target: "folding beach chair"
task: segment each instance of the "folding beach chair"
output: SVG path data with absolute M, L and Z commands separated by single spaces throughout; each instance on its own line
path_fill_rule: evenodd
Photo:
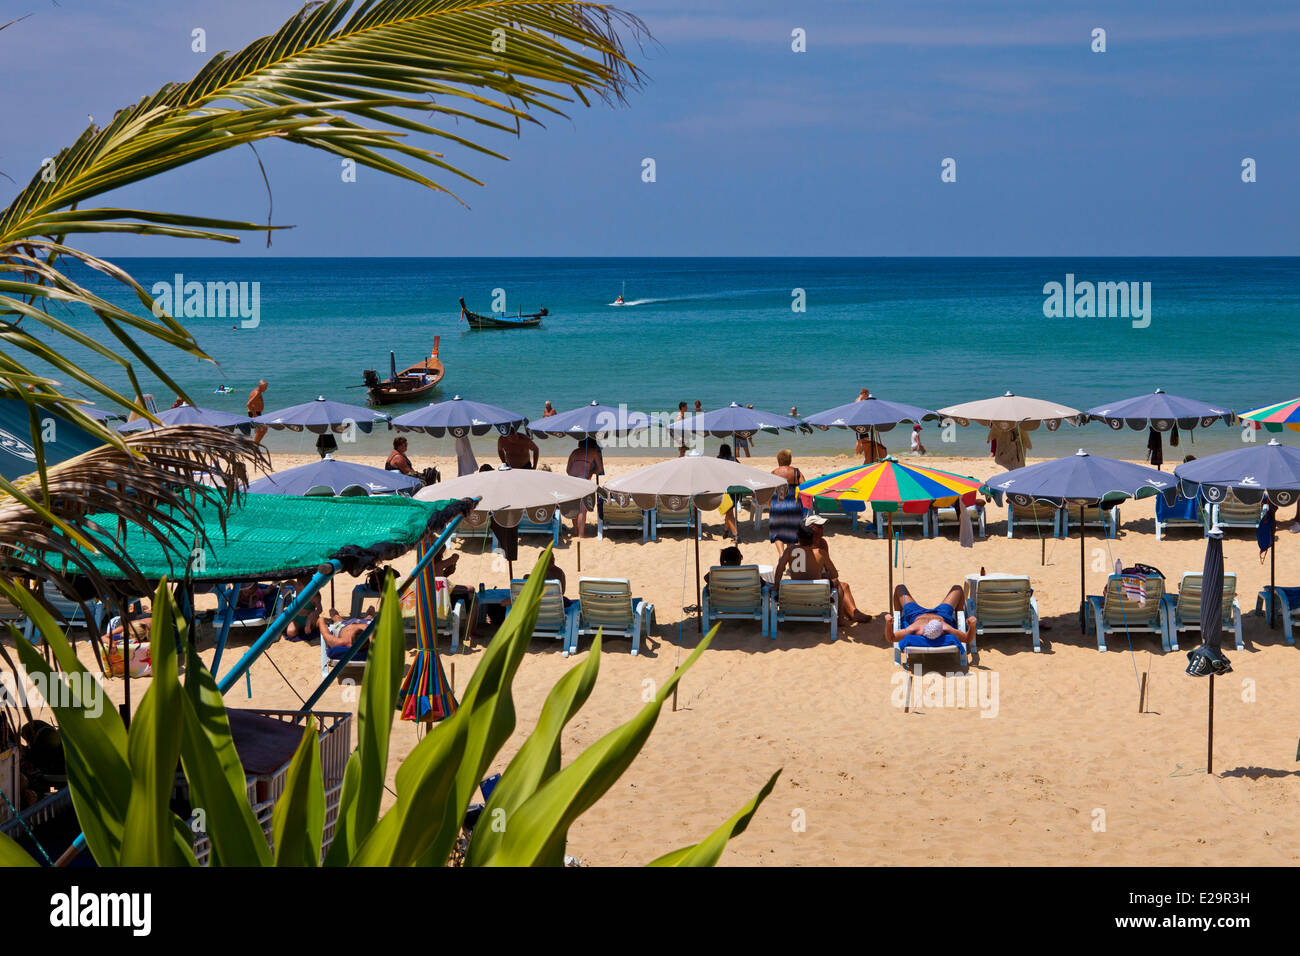
M 697 538 L 702 537 L 702 522 L 697 521 L 697 511 L 693 504 L 688 504 L 680 509 L 673 509 L 661 504 L 651 511 L 650 520 L 651 525 L 650 534 L 650 541 L 658 541 L 658 532 L 662 529 L 685 529 L 689 532 L 693 531 Z
M 837 641 L 838 617 L 838 595 L 828 579 L 804 580 L 782 579 L 775 595 L 770 595 L 768 607 L 769 619 L 767 634 L 773 640 L 777 639 L 778 625 L 782 622 L 812 622 L 829 624 L 831 641 Z
M 957 653 L 961 667 L 966 667 L 971 656 L 977 652 L 977 634 L 964 641 L 953 637 L 949 642 L 935 646 L 908 642 L 908 646 L 903 646 L 904 639 L 896 638 L 897 633 L 902 630 L 901 612 L 895 609 L 886 622 L 886 641 L 893 646 L 895 665 L 903 666 L 905 656 L 910 667 L 912 657 Z M 967 620 L 965 610 L 959 609 L 955 611 L 958 631 L 968 632 Z
M 1266 587 L 1257 594 L 1256 613 L 1266 615 L 1271 622 L 1279 617 L 1286 643 L 1295 645 L 1294 633 L 1297 625 L 1300 625 L 1300 588 Z M 1272 600 L 1277 600 L 1277 610 L 1272 609 Z
M 561 640 L 561 653 L 567 656 L 569 649 L 576 644 L 576 635 L 579 613 L 579 603 L 574 601 L 566 609 L 559 582 L 554 580 L 547 580 L 544 585 L 532 638 L 541 637 Z M 510 601 L 512 608 L 526 581 L 521 579 L 511 581 Z
M 1203 535 L 1207 534 L 1210 526 L 1207 520 L 1209 512 L 1199 495 L 1193 498 L 1179 498 L 1172 506 L 1166 505 L 1163 496 L 1156 496 L 1155 515 L 1155 524 L 1156 540 L 1162 540 L 1173 528 L 1197 528 Z
M 1183 572 L 1177 594 L 1165 594 L 1164 600 L 1168 606 L 1168 621 L 1170 650 L 1179 650 L 1178 635 L 1181 631 L 1200 631 L 1201 626 L 1202 574 L 1198 572 Z M 1242 623 L 1242 612 L 1236 594 L 1236 576 L 1234 572 L 1225 572 L 1222 597 L 1223 629 L 1235 634 L 1237 650 L 1244 650 Z
M 632 501 L 623 506 L 607 499 L 600 503 L 597 515 L 597 540 L 602 540 L 608 531 L 628 531 L 641 534 L 642 544 L 646 543 L 650 538 L 651 510 L 643 510 Z
M 599 630 L 606 639 L 612 636 L 628 637 L 632 640 L 631 655 L 637 655 L 642 634 L 648 635 L 655 622 L 653 605 L 632 597 L 629 579 L 583 578 L 579 582 L 579 625 L 569 649 L 570 653 L 577 651 L 578 636 L 594 636 Z
M 1031 637 L 1034 652 L 1041 652 L 1038 606 L 1028 576 L 1007 576 L 1003 577 L 981 577 L 974 582 L 974 594 L 966 601 L 966 617 L 975 619 L 977 640 L 988 634 L 1025 634 Z
M 850 522 L 852 531 L 856 533 L 859 525 L 859 519 L 864 509 L 854 510 L 846 510 L 841 502 L 833 499 L 814 497 L 812 513 L 827 518 L 847 518 Z
M 704 632 L 708 632 L 713 622 L 720 620 L 759 620 L 763 636 L 769 636 L 768 625 L 768 595 L 757 564 L 737 567 L 716 566 L 710 569 L 702 593 L 702 616 Z
M 1098 506 L 1088 506 L 1083 509 L 1084 530 L 1103 530 L 1106 538 L 1114 538 L 1122 524 L 1119 505 L 1106 510 Z M 1067 508 L 1061 510 L 1060 518 L 1061 526 L 1061 537 L 1069 537 L 1071 522 L 1077 523 L 1079 518 L 1079 508 Z
M 1013 538 L 1018 524 L 1029 533 L 1036 536 L 1047 536 L 1050 531 L 1050 537 L 1062 537 L 1060 509 L 1042 504 L 1026 507 L 1018 506 L 1008 500 L 1007 507 L 1007 538 Z
M 893 529 L 897 532 L 901 532 L 911 529 L 919 529 L 923 538 L 931 537 L 929 515 L 925 512 L 918 514 L 899 512 L 894 512 L 892 521 Z M 889 525 L 888 512 L 878 511 L 873 506 L 872 517 L 877 536 L 881 538 L 887 536 Z
M 1221 529 L 1230 529 L 1234 528 L 1256 530 L 1263 516 L 1263 502 L 1250 505 L 1241 502 L 1234 498 L 1230 497 L 1211 506 L 1211 514 L 1210 525 L 1218 524 Z
M 548 521 L 538 522 L 528 519 L 526 515 L 520 519 L 516 529 L 518 535 L 522 536 L 526 534 L 542 535 L 542 534 L 550 536 L 554 545 L 558 547 L 561 533 L 561 515 L 557 509 Z
M 1162 651 L 1173 649 L 1168 624 L 1168 609 L 1164 601 L 1164 579 L 1158 576 L 1112 574 L 1108 579 L 1104 595 L 1087 596 L 1084 608 L 1086 629 L 1097 634 L 1099 652 L 1105 652 L 1107 635 L 1118 633 L 1156 634 L 1160 639 Z M 1125 581 L 1135 584 L 1140 582 L 1145 591 L 1145 604 L 1139 603 L 1139 598 L 1126 593 Z
M 959 514 L 955 506 L 933 508 L 929 514 L 929 537 L 937 537 L 944 526 L 959 528 L 960 524 Z M 986 537 L 986 528 L 985 509 L 977 506 L 967 506 L 967 512 L 970 518 L 977 537 L 982 538 Z

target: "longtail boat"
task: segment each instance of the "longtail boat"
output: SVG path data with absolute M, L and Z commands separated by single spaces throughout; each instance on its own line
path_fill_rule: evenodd
M 529 314 L 520 313 L 513 317 L 502 315 L 482 315 L 469 310 L 462 296 L 459 300 L 461 308 L 461 317 L 465 319 L 472 330 L 496 329 L 533 328 L 540 326 L 542 319 L 550 314 L 546 308 L 542 308 L 537 312 Z
M 446 372 L 439 358 L 439 348 L 440 336 L 435 336 L 431 355 L 422 361 L 397 372 L 394 352 L 390 352 L 390 377 L 381 380 L 376 370 L 368 369 L 363 372 L 364 385 L 368 390 L 368 399 L 371 404 L 384 405 L 416 401 L 431 393 L 439 384 Z

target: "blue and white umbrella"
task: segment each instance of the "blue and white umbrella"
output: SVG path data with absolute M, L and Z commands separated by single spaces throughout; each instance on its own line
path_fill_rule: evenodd
M 1270 587 L 1265 593 L 1271 627 L 1273 621 L 1276 598 L 1275 558 L 1276 510 L 1300 501 L 1300 449 L 1279 443 L 1275 438 L 1266 444 L 1248 444 L 1242 448 L 1183 463 L 1173 470 L 1183 497 L 1193 497 L 1199 492 L 1206 501 L 1212 504 L 1224 501 L 1229 495 L 1246 504 L 1270 503 L 1270 512 L 1261 528 L 1260 549 L 1270 548 Z
M 1214 405 L 1165 393 L 1161 388 L 1153 392 L 1089 409 L 1086 414 L 1088 421 L 1102 421 L 1114 430 L 1119 431 L 1126 427 L 1136 431 L 1149 428 L 1162 432 L 1169 431 L 1175 427 L 1185 430 L 1212 426 L 1217 420 L 1231 425 L 1235 417 L 1232 410 L 1220 405 Z
M 393 428 L 400 432 L 414 431 L 427 433 L 435 437 L 447 435 L 458 438 L 470 435 L 482 436 L 494 429 L 505 435 L 514 428 L 527 424 L 527 418 L 515 412 L 492 405 L 465 400 L 457 394 L 452 400 L 431 404 L 394 418 L 391 423 Z
M 251 483 L 247 490 L 251 493 L 300 496 L 312 489 L 324 486 L 331 488 L 336 495 L 349 486 L 360 486 L 373 495 L 389 494 L 413 491 L 423 486 L 421 480 L 395 471 L 339 460 L 327 455 L 324 459 L 267 476 Z
M 1059 508 L 1077 505 L 1080 510 L 1080 542 L 1081 626 L 1085 621 L 1083 608 L 1086 601 L 1085 566 L 1085 530 L 1082 513 L 1083 507 L 1112 504 L 1130 498 L 1141 499 L 1159 494 L 1164 496 L 1166 503 L 1172 505 L 1178 496 L 1174 476 L 1146 466 L 1089 454 L 1081 449 L 1076 454 L 1012 470 L 989 480 L 985 486 L 1000 507 L 1005 497 L 1015 505 L 1028 508 L 1039 502 Z
M 700 434 L 715 437 L 739 436 L 746 438 L 751 437 L 761 430 L 800 429 L 811 433 L 811 428 L 803 424 L 800 419 L 745 407 L 732 402 L 730 406 L 696 414 L 689 414 L 685 419 L 670 423 L 666 429 L 674 437 L 681 437 L 687 434 Z
M 589 438 L 603 439 L 608 436 L 620 437 L 649 428 L 650 419 L 645 413 L 628 410 L 625 406 L 611 407 L 593 401 L 588 405 L 557 414 L 529 424 L 530 435 L 542 438 L 554 437 Z
M 254 419 L 253 424 L 278 429 L 288 429 L 294 431 L 306 430 L 319 435 L 329 431 L 340 433 L 354 425 L 364 433 L 370 433 L 375 424 L 388 421 L 390 416 L 368 408 L 331 401 L 321 396 L 313 401 L 266 413 Z
M 911 405 L 883 400 L 873 396 L 862 400 L 849 403 L 806 417 L 803 422 L 823 430 L 833 427 L 851 429 L 860 437 L 866 435 L 872 430 L 887 431 L 902 423 L 919 424 L 923 421 L 939 419 L 939 414 L 935 411 Z
M 118 428 L 118 432 L 129 433 L 160 427 L 175 425 L 201 425 L 220 428 L 239 429 L 247 434 L 253 421 L 248 416 L 194 406 L 186 404 L 159 412 L 157 416 L 160 422 L 158 426 L 146 419 L 138 419 L 130 421 Z

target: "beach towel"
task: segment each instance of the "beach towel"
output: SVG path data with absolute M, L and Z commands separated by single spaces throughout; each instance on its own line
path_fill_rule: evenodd
M 1140 607 L 1145 607 L 1147 600 L 1146 580 L 1145 576 L 1128 575 L 1121 579 L 1121 586 L 1124 596 L 1131 600 L 1136 600 Z
M 1162 466 L 1164 461 L 1163 454 L 1163 441 L 1160 432 L 1154 428 L 1150 428 L 1147 445 L 1147 457 L 1150 464 L 1154 467 L 1158 468 Z
M 962 642 L 954 635 L 944 635 L 936 639 L 931 640 L 921 635 L 907 635 L 898 641 L 898 649 L 904 650 L 910 647 L 926 647 L 930 648 L 947 646 L 960 647 Z
M 955 506 L 959 516 L 960 530 L 959 535 L 961 548 L 974 548 L 974 538 L 973 523 L 966 507 L 959 498 Z
M 470 442 L 469 434 L 456 437 L 455 445 L 457 458 L 458 477 L 478 472 L 478 466 Z
M 1273 543 L 1275 536 L 1276 521 L 1275 510 L 1271 502 L 1266 501 L 1264 505 L 1264 513 L 1256 529 L 1258 546 L 1262 563 L 1265 555 Z

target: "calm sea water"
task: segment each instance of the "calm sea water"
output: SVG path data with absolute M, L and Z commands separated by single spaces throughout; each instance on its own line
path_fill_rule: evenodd
M 864 385 L 878 396 L 934 408 L 1012 391 L 1084 409 L 1158 388 L 1242 410 L 1300 395 L 1300 259 L 251 259 L 118 259 L 147 289 L 183 273 L 186 281 L 260 283 L 260 325 L 233 330 L 231 319 L 186 319 L 219 367 L 154 349 L 199 404 L 241 412 L 248 390 L 262 376 L 270 381 L 267 410 L 324 396 L 361 403 L 363 368 L 387 369 L 391 349 L 401 367 L 420 360 L 438 334 L 447 371 L 439 398 L 463 395 L 539 417 L 546 399 L 562 410 L 595 400 L 650 412 L 674 410 L 681 399 L 715 408 L 733 401 L 773 411 L 810 413 L 853 400 Z M 1151 282 L 1151 325 L 1138 330 L 1128 318 L 1045 318 L 1043 285 L 1071 273 L 1080 281 Z M 1068 453 L 1081 446 L 1103 454 L 1141 457 L 1146 435 L 1094 425 L 1033 434 L 1033 458 Z M 547 307 L 551 313 L 539 330 L 469 332 L 458 318 L 458 295 L 478 312 L 489 312 L 499 288 L 509 312 Z M 804 453 L 852 449 L 849 433 L 835 432 L 760 437 L 755 450 L 765 456 L 786 445 Z M 934 423 L 923 432 L 932 453 L 986 455 L 983 428 L 958 429 L 955 443 L 943 444 Z M 1221 451 L 1240 440 L 1237 430 L 1221 425 L 1198 434 L 1176 453 Z M 125 305 L 135 301 L 104 277 L 87 272 L 78 276 L 94 289 Z M 272 449 L 310 451 L 314 437 L 272 432 Z M 447 454 L 451 442 L 416 436 L 414 455 Z M 125 376 L 88 354 L 83 364 L 126 387 Z M 391 436 L 376 434 L 358 445 L 366 453 L 388 445 Z M 805 291 L 806 312 L 791 310 L 796 289 Z M 907 444 L 902 429 L 884 437 L 892 448 Z M 174 397 L 152 381 L 160 408 Z M 625 286 L 629 308 L 609 306 Z M 212 394 L 220 383 L 235 387 L 231 395 Z M 552 439 L 551 451 L 566 452 L 568 443 Z M 77 318 L 80 328 L 96 328 L 94 319 Z

